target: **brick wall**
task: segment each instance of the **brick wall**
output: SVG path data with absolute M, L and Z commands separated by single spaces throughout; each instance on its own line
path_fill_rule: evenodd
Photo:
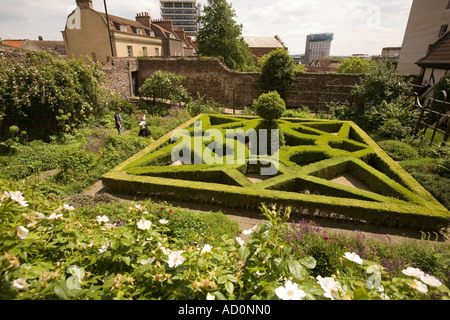
M 186 58 L 155 58 L 139 60 L 139 82 L 141 83 L 153 73 L 160 70 L 169 72 L 187 77 L 183 84 L 190 93 L 195 97 L 197 92 L 209 99 L 222 103 L 229 107 L 249 106 L 263 93 L 259 88 L 260 73 L 240 73 L 232 71 L 225 66 L 221 58 L 210 58 L 188 57 Z M 326 110 L 326 103 L 331 101 L 342 102 L 350 101 L 350 92 L 353 86 L 361 80 L 360 76 L 332 74 L 302 74 L 297 76 L 296 82 L 292 89 L 288 92 L 287 105 L 292 108 L 303 106 L 307 106 L 312 110 Z
M 112 58 L 108 63 L 104 65 L 102 70 L 105 74 L 104 82 L 104 86 L 119 93 L 123 97 L 129 97 L 133 95 L 133 80 L 132 78 L 134 73 L 138 71 L 138 62 L 136 58 Z

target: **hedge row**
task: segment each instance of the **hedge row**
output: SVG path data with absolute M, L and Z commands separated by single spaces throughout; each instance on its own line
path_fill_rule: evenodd
M 278 122 L 286 140 L 286 145 L 279 150 L 279 171 L 276 176 L 256 184 L 252 183 L 246 176 L 249 172 L 259 172 L 261 164 L 250 164 L 247 157 L 246 163 L 230 165 L 209 165 L 205 164 L 172 166 L 170 156 L 172 149 L 177 143 L 171 142 L 172 132 L 163 137 L 141 152 L 120 165 L 103 177 L 104 185 L 117 192 L 143 194 L 155 197 L 172 198 L 178 200 L 211 203 L 228 207 L 238 207 L 258 209 L 262 203 L 276 203 L 282 206 L 291 206 L 298 214 L 323 214 L 329 216 L 400 227 L 405 226 L 417 228 L 423 231 L 438 230 L 449 225 L 450 213 L 378 146 L 368 135 L 352 122 L 318 120 L 283 119 Z M 187 129 L 191 135 L 195 131 L 194 122 L 198 120 L 202 121 L 202 133 L 212 128 L 217 129 L 225 136 L 227 129 L 239 128 L 245 132 L 258 126 L 260 120 L 252 117 L 210 115 L 199 115 L 177 129 Z M 371 191 L 364 190 L 329 181 L 345 173 L 349 173 L 370 187 Z M 202 143 L 202 151 L 207 147 L 208 143 Z

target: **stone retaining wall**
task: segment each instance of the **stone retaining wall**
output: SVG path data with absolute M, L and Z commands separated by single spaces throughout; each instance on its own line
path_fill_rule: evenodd
M 222 58 L 212 57 L 208 58 L 196 57 L 160 57 L 143 59 L 129 58 L 116 58 L 104 66 L 105 78 L 105 85 L 118 92 L 124 97 L 129 97 L 133 95 L 133 76 L 137 77 L 138 86 L 155 72 L 159 70 L 169 72 L 186 77 L 183 84 L 188 91 L 194 98 L 198 97 L 197 92 L 201 97 L 224 104 L 228 108 L 240 108 L 249 106 L 264 92 L 259 89 L 260 73 L 242 73 L 231 70 L 224 65 Z M 339 103 L 351 103 L 350 93 L 353 86 L 361 81 L 361 76 L 353 75 L 329 74 L 319 74 L 307 73 L 297 75 L 295 86 L 287 93 L 287 107 L 296 108 L 307 105 L 312 111 L 327 111 L 326 104 L 332 101 Z

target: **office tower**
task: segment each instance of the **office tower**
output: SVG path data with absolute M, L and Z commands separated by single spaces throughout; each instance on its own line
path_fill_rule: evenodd
M 305 57 L 305 61 L 306 65 L 310 65 L 314 60 L 321 59 L 329 59 L 330 57 L 331 43 L 334 39 L 334 33 L 324 33 L 322 34 L 311 34 L 307 36 L 306 42 Z
M 200 6 L 197 5 L 196 0 L 160 0 L 161 10 L 161 15 L 163 19 L 172 19 L 174 28 L 178 29 L 182 28 L 186 33 L 194 37 L 198 35 L 198 24 L 197 17 L 199 16 Z

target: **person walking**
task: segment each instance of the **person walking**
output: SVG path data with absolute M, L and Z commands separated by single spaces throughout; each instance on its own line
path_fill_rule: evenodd
M 139 124 L 138 124 L 140 128 L 139 135 L 140 136 L 146 137 L 151 136 L 151 133 L 146 124 L 146 111 L 142 109 L 139 120 Z
M 120 108 L 117 108 L 116 111 L 114 118 L 115 116 L 115 123 L 116 129 L 117 129 L 119 134 L 120 134 L 124 133 L 123 122 L 122 118 L 120 114 L 121 110 Z

